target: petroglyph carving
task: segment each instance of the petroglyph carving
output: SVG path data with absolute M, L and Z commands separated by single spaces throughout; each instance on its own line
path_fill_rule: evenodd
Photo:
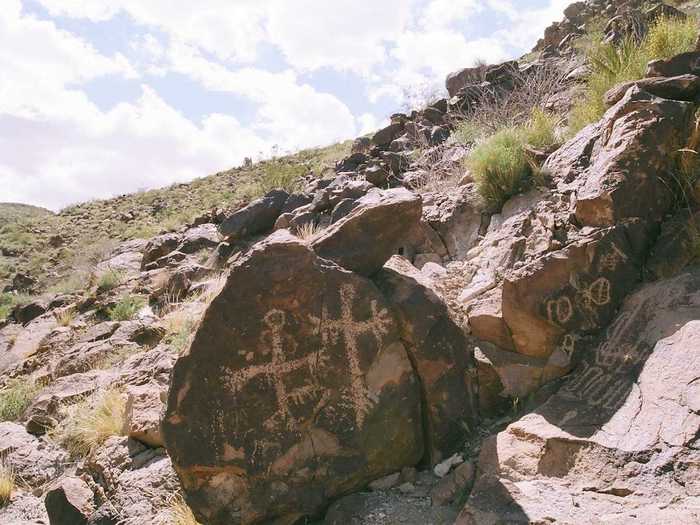
M 557 347 L 550 357 L 549 363 L 555 366 L 558 366 L 564 368 L 570 365 L 572 356 L 575 350 L 576 338 L 575 334 L 566 334 L 562 340 L 561 344 Z
M 577 276 L 572 276 L 570 284 L 577 291 L 573 299 L 565 295 L 546 302 L 546 313 L 549 321 L 556 324 L 564 325 L 570 321 L 576 311 L 583 313 L 585 318 L 581 322 L 581 328 L 588 329 L 595 327 L 598 315 L 597 308 L 609 304 L 612 299 L 612 293 L 610 281 L 604 277 L 600 277 L 588 285 Z
M 321 336 L 321 344 L 319 350 L 300 357 L 292 358 L 298 347 L 297 341 L 285 332 L 287 321 L 286 313 L 277 309 L 269 311 L 262 321 L 265 326 L 260 338 L 261 348 L 270 350 L 262 353 L 272 355 L 269 362 L 235 370 L 224 366 L 222 373 L 232 393 L 238 393 L 253 379 L 261 377 L 274 389 L 277 409 L 263 424 L 267 430 L 272 431 L 284 427 L 290 430 L 298 429 L 299 421 L 293 417 L 292 408 L 313 399 L 319 399 L 317 409 L 327 402 L 327 396 L 312 378 L 323 372 L 322 367 L 328 362 L 330 345 L 341 344 L 344 349 L 348 370 L 348 395 L 347 406 L 354 413 L 356 425 L 361 428 L 377 396 L 367 391 L 360 361 L 359 339 L 368 335 L 373 336 L 379 346 L 391 323 L 389 312 L 384 308 L 380 309 L 375 301 L 370 302 L 370 317 L 364 320 L 356 320 L 353 313 L 355 302 L 355 289 L 347 284 L 340 289 L 340 314 L 338 318 L 333 318 L 324 304 L 321 317 L 308 316 L 313 325 L 315 333 Z M 305 370 L 309 380 L 291 389 L 285 383 L 285 378 L 290 374 L 300 370 Z
M 354 319 L 353 308 L 355 301 L 355 291 L 352 286 L 346 285 L 340 288 L 341 310 L 339 319 L 330 318 L 326 307 L 323 308 L 321 320 L 317 320 L 321 333 L 324 349 L 330 344 L 342 343 L 344 347 L 350 375 L 350 401 L 355 414 L 356 424 L 361 428 L 373 402 L 365 384 L 360 364 L 360 359 L 358 343 L 359 338 L 365 335 L 372 334 L 379 345 L 383 336 L 387 334 L 391 321 L 388 311 L 377 307 L 376 300 L 370 303 L 371 315 L 368 319 L 360 321 Z
M 608 271 L 610 272 L 616 270 L 620 263 L 627 262 L 628 258 L 626 254 L 620 250 L 615 243 L 611 243 L 611 251 L 602 256 L 599 262 L 599 272 Z
M 564 324 L 570 320 L 573 314 L 573 306 L 570 298 L 566 296 L 563 296 L 557 299 L 548 301 L 547 306 L 547 314 L 550 322 L 555 322 L 560 324 Z
M 609 304 L 611 300 L 611 285 L 608 279 L 604 277 L 601 277 L 593 282 L 585 293 L 585 296 L 594 304 L 598 306 L 603 306 Z
M 261 333 L 261 343 L 269 347 L 272 355 L 270 362 L 234 371 L 225 368 L 224 373 L 231 391 L 235 393 L 240 391 L 249 381 L 261 375 L 274 388 L 277 404 L 277 411 L 263 423 L 268 430 L 274 430 L 278 424 L 284 424 L 290 430 L 295 429 L 297 424 L 290 411 L 290 403 L 298 404 L 315 395 L 317 391 L 316 385 L 307 385 L 288 392 L 284 382 L 285 375 L 303 368 L 307 368 L 311 374 L 318 368 L 319 364 L 324 358 L 322 350 L 294 359 L 288 360 L 286 355 L 294 352 L 297 343 L 289 338 L 285 338 L 284 329 L 286 321 L 286 313 L 277 309 L 269 311 L 262 321 L 267 328 Z

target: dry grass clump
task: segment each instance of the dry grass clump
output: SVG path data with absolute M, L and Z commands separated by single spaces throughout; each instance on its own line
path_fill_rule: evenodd
M 14 421 L 19 419 L 27 408 L 41 387 L 30 377 L 23 377 L 13 379 L 7 382 L 6 386 L 0 390 L 0 421 Z
M 175 352 L 180 353 L 187 347 L 190 337 L 194 330 L 197 323 L 193 316 L 184 310 L 180 310 L 171 314 L 165 321 L 166 331 L 165 340 Z
M 181 496 L 178 496 L 171 501 L 170 513 L 172 517 L 172 525 L 201 525 L 196 519 L 191 509 L 190 508 Z
M 9 464 L 5 458 L 0 460 L 0 507 L 5 506 L 10 502 L 15 485 L 15 473 L 13 467 Z
M 217 276 L 217 277 L 210 281 L 205 290 L 202 294 L 200 298 L 205 304 L 209 304 L 220 293 L 224 287 L 228 276 L 226 272 L 223 272 Z
M 125 399 L 121 392 L 115 389 L 110 389 L 63 408 L 64 419 L 52 430 L 51 435 L 56 441 L 62 445 L 75 457 L 85 457 L 96 447 L 105 442 L 109 437 L 122 434 L 124 426 L 125 410 Z
M 71 307 L 64 309 L 59 312 L 55 313 L 56 320 L 59 325 L 65 327 L 70 326 L 75 319 L 77 314 L 75 309 Z
M 120 285 L 124 282 L 124 273 L 118 270 L 110 268 L 100 274 L 97 278 L 97 288 L 99 292 L 103 292 L 112 290 Z
M 308 241 L 314 238 L 323 228 L 318 225 L 312 221 L 307 223 L 303 224 L 296 229 L 295 235 L 299 238 L 305 241 Z

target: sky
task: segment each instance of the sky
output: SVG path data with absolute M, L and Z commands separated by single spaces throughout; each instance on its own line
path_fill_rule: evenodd
M 568 0 L 198 0 L 2 0 L 0 15 L 0 202 L 22 202 L 57 210 L 70 204 L 186 181 L 240 165 L 245 157 L 261 159 L 273 153 L 327 145 L 381 128 L 391 114 L 444 89 L 445 75 L 482 59 L 492 64 L 529 52 L 550 22 L 561 19 Z

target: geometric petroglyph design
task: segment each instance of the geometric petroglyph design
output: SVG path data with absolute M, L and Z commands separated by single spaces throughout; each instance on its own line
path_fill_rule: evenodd
M 354 319 L 353 310 L 355 299 L 355 289 L 349 285 L 343 285 L 340 290 L 341 313 L 339 319 L 331 319 L 325 305 L 322 311 L 322 319 L 313 319 L 319 327 L 322 338 L 322 347 L 327 348 L 329 344 L 341 343 L 344 348 L 350 376 L 350 400 L 358 429 L 362 427 L 373 402 L 366 386 L 360 364 L 359 343 L 360 337 L 367 334 L 373 334 L 378 346 L 391 325 L 391 318 L 387 310 L 378 308 L 376 301 L 372 300 L 370 304 L 371 314 L 370 319 L 359 321 Z
M 628 316 L 620 318 L 617 323 L 608 329 L 609 338 L 600 345 L 596 352 L 592 363 L 585 361 L 581 363 L 581 367 L 578 372 L 561 390 L 585 401 L 590 405 L 613 409 L 617 407 L 628 390 L 632 381 L 627 373 L 636 366 L 643 363 L 651 353 L 652 347 L 642 344 L 635 344 L 627 341 L 634 340 L 634 334 L 629 333 L 632 327 L 630 322 L 634 317 L 634 311 Z
M 611 245 L 611 252 L 605 254 L 600 258 L 599 265 L 599 271 L 602 272 L 606 271 L 610 272 L 615 271 L 621 262 L 626 262 L 628 259 L 627 255 L 619 249 L 617 245 L 613 242 Z
M 273 309 L 266 314 L 262 321 L 267 328 L 261 333 L 261 343 L 270 347 L 272 356 L 270 362 L 233 371 L 224 366 L 223 373 L 232 392 L 237 393 L 252 379 L 261 376 L 274 388 L 277 402 L 277 410 L 264 424 L 267 429 L 271 430 L 281 423 L 291 430 L 296 428 L 297 422 L 292 416 L 290 410 L 291 403 L 300 403 L 314 394 L 317 390 L 316 385 L 307 385 L 288 391 L 284 382 L 284 376 L 303 368 L 307 368 L 312 375 L 323 360 L 322 350 L 310 353 L 302 357 L 289 360 L 286 354 L 294 351 L 296 344 L 293 340 L 285 341 L 284 332 L 286 321 L 286 313 L 280 310 Z
M 547 302 L 547 313 L 549 321 L 561 324 L 567 323 L 571 318 L 573 314 L 573 305 L 570 298 L 566 296 L 561 297 Z
M 222 375 L 233 393 L 239 392 L 254 378 L 263 377 L 274 390 L 277 409 L 263 424 L 267 430 L 272 431 L 283 426 L 290 430 L 298 429 L 299 422 L 292 415 L 291 408 L 313 398 L 321 398 L 320 405 L 327 401 L 316 381 L 289 389 L 283 381 L 290 373 L 306 369 L 310 378 L 319 376 L 321 367 L 326 364 L 329 358 L 328 345 L 339 343 L 343 345 L 349 373 L 349 403 L 354 413 L 357 426 L 361 428 L 372 405 L 372 401 L 364 381 L 360 362 L 359 337 L 370 334 L 374 335 L 379 346 L 390 325 L 391 319 L 387 310 L 377 308 L 376 300 L 371 302 L 371 318 L 358 322 L 353 316 L 355 292 L 352 286 L 346 285 L 340 288 L 340 318 L 333 319 L 324 304 L 321 318 L 309 315 L 309 321 L 314 326 L 315 334 L 320 334 L 322 344 L 318 350 L 298 358 L 290 359 L 289 356 L 294 354 L 298 343 L 285 333 L 286 315 L 284 311 L 273 309 L 266 314 L 263 321 L 266 328 L 262 331 L 260 341 L 262 348 L 271 348 L 271 360 L 267 363 L 250 366 L 242 369 L 232 370 L 228 367 L 222 367 Z
M 546 302 L 546 312 L 549 322 L 561 325 L 565 325 L 573 316 L 576 307 L 582 312 L 587 313 L 586 317 L 591 317 L 594 321 L 582 322 L 582 328 L 586 329 L 596 326 L 598 313 L 596 308 L 610 304 L 612 298 L 611 283 L 606 277 L 600 277 L 589 284 L 584 283 L 579 277 L 573 275 L 569 283 L 576 291 L 573 299 L 565 295 Z

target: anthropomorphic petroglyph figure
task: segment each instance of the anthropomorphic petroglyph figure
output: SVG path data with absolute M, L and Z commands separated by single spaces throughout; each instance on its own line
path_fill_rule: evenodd
M 353 313 L 355 298 L 355 290 L 350 286 L 343 286 L 340 290 L 341 308 L 340 317 L 336 319 L 331 318 L 326 307 L 324 306 L 321 320 L 317 320 L 322 338 L 324 348 L 331 344 L 343 343 L 349 370 L 349 389 L 350 401 L 355 413 L 356 424 L 361 428 L 372 405 L 371 393 L 367 390 L 360 365 L 359 340 L 363 335 L 373 334 L 378 346 L 387 332 L 392 321 L 386 308 L 379 309 L 375 301 L 371 301 L 371 316 L 364 320 L 356 320 Z
M 295 429 L 298 422 L 292 415 L 291 408 L 292 403 L 299 403 L 316 393 L 316 388 L 313 384 L 297 387 L 289 392 L 285 384 L 285 377 L 292 372 L 305 368 L 311 373 L 318 367 L 319 361 L 323 359 L 322 353 L 323 349 L 295 359 L 289 359 L 296 347 L 295 341 L 291 338 L 285 336 L 286 313 L 282 311 L 275 309 L 268 312 L 262 321 L 267 328 L 261 333 L 261 345 L 271 353 L 271 362 L 251 366 L 240 370 L 232 371 L 226 367 L 224 374 L 233 393 L 238 392 L 253 379 L 262 376 L 275 391 L 277 409 L 274 413 L 264 424 L 269 430 L 275 429 L 281 424 L 290 430 Z

